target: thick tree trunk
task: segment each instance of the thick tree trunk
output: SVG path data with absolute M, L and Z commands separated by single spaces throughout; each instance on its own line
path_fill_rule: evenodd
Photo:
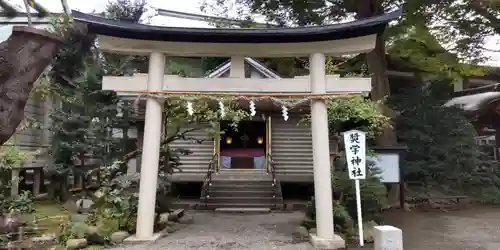
M 0 44 L 0 145 L 6 142 L 15 132 L 20 123 L 24 118 L 24 109 L 29 96 L 35 82 L 49 64 L 57 52 L 59 47 L 62 43 L 57 37 L 47 32 L 28 27 L 14 27 L 12 35 L 5 41 Z
M 387 71 L 387 66 L 385 48 L 385 42 L 383 36 L 379 35 L 377 38 L 374 50 L 367 54 L 367 62 L 368 68 L 372 76 L 372 89 L 371 96 L 373 101 L 383 101 L 386 97 L 390 95 L 389 81 L 386 73 Z M 358 19 L 370 17 L 384 13 L 384 11 L 382 4 L 383 0 L 354 0 L 354 6 Z M 383 134 L 377 138 L 377 144 L 381 146 L 389 146 L 397 144 L 397 138 L 395 132 L 391 126 L 383 129 Z M 381 103 L 380 108 L 383 114 L 389 117 L 393 118 L 393 113 L 391 109 L 385 105 Z
M 377 39 L 375 49 L 367 54 L 367 62 L 369 70 L 372 74 L 372 89 L 371 94 L 372 100 L 377 101 L 384 101 L 384 99 L 390 95 L 390 90 L 388 78 L 387 73 L 387 64 L 385 56 L 385 43 L 383 37 L 379 36 Z M 394 129 L 391 127 L 387 127 L 383 129 L 383 133 L 377 138 L 377 144 L 381 146 L 389 146 L 397 144 L 397 138 Z M 383 103 L 378 106 L 384 115 L 389 117 L 394 118 L 393 111 Z

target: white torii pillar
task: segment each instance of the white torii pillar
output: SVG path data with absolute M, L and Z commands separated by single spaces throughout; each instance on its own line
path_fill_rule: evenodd
M 317 99 L 311 100 L 311 122 L 313 155 L 314 181 L 316 216 L 316 222 L 317 234 L 310 234 L 310 240 L 314 247 L 320 249 L 345 249 L 345 241 L 339 236 L 334 234 L 331 172 L 330 159 L 327 105 L 325 100 Z M 314 53 L 309 56 L 310 80 L 311 92 L 315 94 L 321 94 L 326 93 L 325 55 L 320 53 Z
M 136 229 L 136 234 L 134 238 L 129 240 L 147 241 L 154 240 L 155 236 L 153 233 L 157 186 L 161 137 L 162 115 L 163 102 L 157 99 L 149 98 L 146 104 L 145 122 L 143 144 L 140 178 L 138 211 Z M 154 52 L 150 54 L 149 63 L 149 75 L 147 85 L 147 91 L 158 91 L 163 89 L 163 84 L 165 64 L 165 55 L 158 52 Z

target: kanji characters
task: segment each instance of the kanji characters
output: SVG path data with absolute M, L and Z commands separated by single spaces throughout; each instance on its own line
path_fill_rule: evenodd
M 350 142 L 353 143 L 360 143 L 359 138 L 359 134 L 357 133 L 354 133 L 350 134 Z
M 362 175 L 362 173 L 361 168 L 357 167 L 359 168 L 356 168 L 351 171 L 351 175 L 355 177 L 363 176 Z
M 351 163 L 354 165 L 359 165 L 362 161 L 362 160 L 359 156 L 355 156 L 351 158 Z
M 351 145 L 349 149 L 356 155 L 359 151 L 360 150 L 360 146 L 356 144 L 352 144 L 354 145 Z

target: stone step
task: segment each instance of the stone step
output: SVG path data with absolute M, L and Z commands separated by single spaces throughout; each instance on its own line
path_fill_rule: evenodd
M 267 213 L 271 212 L 271 209 L 267 207 L 261 207 L 263 208 L 255 207 L 220 207 L 222 208 L 217 208 L 216 207 L 215 212 L 228 213 Z
M 257 181 L 239 180 L 213 180 L 211 181 L 212 185 L 216 184 L 225 185 L 242 185 L 251 186 L 268 185 L 272 185 L 273 182 L 270 180 Z
M 245 175 L 249 174 L 254 175 L 266 175 L 270 174 L 265 170 L 259 169 L 222 169 L 216 174 L 227 175 L 240 175 L 245 174 Z
M 262 175 L 257 176 L 249 175 L 213 175 L 212 177 L 212 181 L 243 181 L 248 182 L 246 181 L 253 182 L 261 182 L 272 181 L 272 177 L 270 176 L 260 176 Z
M 210 196 L 215 197 L 273 197 L 274 193 L 272 190 L 234 190 L 216 189 L 210 191 Z
M 265 185 L 231 185 L 227 184 L 223 185 L 212 184 L 209 189 L 210 192 L 223 191 L 266 191 L 273 192 L 274 188 L 273 186 L 269 184 Z
M 274 204 L 275 203 L 271 204 L 266 203 L 262 204 L 262 203 L 234 203 L 215 203 L 207 202 L 205 206 L 205 203 L 200 203 L 199 209 L 207 209 L 228 208 L 267 208 L 272 209 L 276 207 Z M 279 203 L 278 206 L 279 208 Z
M 228 204 L 232 203 L 245 204 L 273 204 L 276 202 L 281 202 L 283 198 L 279 197 L 275 198 L 271 197 L 219 197 L 210 195 L 207 199 L 207 202 L 212 203 L 223 203 Z

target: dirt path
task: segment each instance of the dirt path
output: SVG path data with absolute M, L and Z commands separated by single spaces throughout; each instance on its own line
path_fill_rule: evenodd
M 500 250 L 500 207 L 476 207 L 462 210 L 463 211 L 441 212 L 405 212 L 388 214 L 384 216 L 386 223 L 403 229 L 405 249 L 416 250 Z
M 288 213 L 284 212 L 276 213 L 251 215 L 247 214 L 226 214 L 206 212 L 189 212 L 194 218 L 194 223 L 160 240 L 154 244 L 141 245 L 115 249 L 137 250 L 148 249 L 191 250 L 234 249 L 275 250 L 313 250 L 309 243 L 294 244 L 291 236 L 303 216 L 300 212 Z M 478 207 L 452 212 L 392 212 L 384 215 L 385 222 L 389 225 L 393 225 L 403 229 L 405 249 L 414 250 L 500 250 L 500 207 Z M 367 245 L 365 249 L 373 249 L 373 246 Z M 352 250 L 358 248 L 348 248 Z
M 250 214 L 229 214 L 205 212 L 191 212 L 188 214 L 194 216 L 194 223 L 160 240 L 153 244 L 149 244 L 117 248 L 113 249 L 140 250 L 144 249 L 195 250 L 230 249 L 281 250 L 311 250 L 313 249 L 309 243 L 293 244 L 291 235 L 303 217 L 302 213 L 296 212 L 290 213 Z

